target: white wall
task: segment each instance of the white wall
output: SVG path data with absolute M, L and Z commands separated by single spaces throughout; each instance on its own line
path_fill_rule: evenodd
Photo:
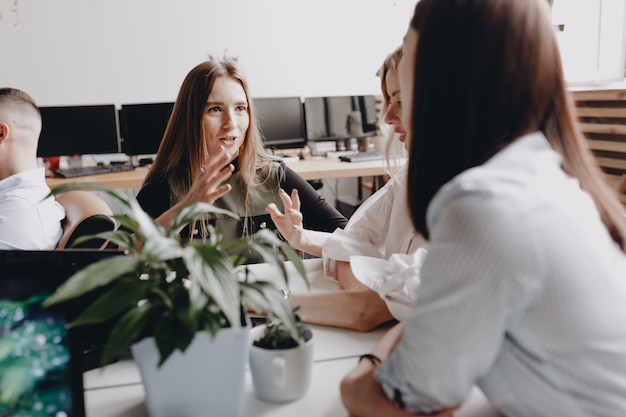
M 557 34 L 566 79 L 572 86 L 597 85 L 622 81 L 624 77 L 626 61 L 626 0 L 554 0 L 552 12 L 553 23 L 564 25 L 564 30 Z
M 17 13 L 13 11 L 15 0 L 0 0 L 0 85 L 20 88 L 31 94 L 42 105 L 60 105 L 173 101 L 184 76 L 195 65 L 211 56 L 236 55 L 248 76 L 253 96 L 328 95 L 379 94 L 379 85 L 375 72 L 388 52 L 400 44 L 409 22 L 416 0 L 18 0 Z

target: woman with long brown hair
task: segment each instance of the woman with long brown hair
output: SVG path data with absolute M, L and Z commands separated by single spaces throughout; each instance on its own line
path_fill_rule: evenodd
M 565 85 L 554 29 L 545 0 L 420 0 L 404 40 L 405 54 L 399 68 L 404 120 L 410 135 L 408 194 L 412 221 L 418 231 L 429 238 L 429 251 L 422 266 L 418 301 L 408 320 L 391 331 L 342 383 L 342 400 L 353 416 L 429 414 L 449 415 L 455 407 L 464 402 L 475 384 L 482 389 L 489 402 L 508 416 L 617 416 L 626 414 L 626 225 L 624 210 L 605 183 L 576 123 L 571 97 Z
M 207 61 L 199 64 L 188 73 L 181 86 L 156 157 L 137 199 L 144 209 L 164 225 L 184 207 L 196 201 L 204 201 L 237 214 L 240 218 L 234 219 L 225 215 L 212 215 L 197 223 L 195 228 L 189 232 L 188 237 L 207 238 L 210 223 L 223 234 L 225 243 L 265 228 L 276 229 L 265 208 L 268 203 L 282 204 L 278 194 L 281 188 L 288 190 L 296 189 L 303 203 L 309 228 L 329 232 L 345 225 L 348 220 L 330 205 L 302 178 L 278 159 L 268 154 L 264 149 L 253 105 L 249 96 L 246 79 L 234 61 L 221 61 Z

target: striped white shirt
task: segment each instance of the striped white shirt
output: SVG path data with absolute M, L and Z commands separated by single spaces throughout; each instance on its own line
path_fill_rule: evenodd
M 590 197 L 579 188 L 578 181 L 567 176 L 560 167 L 561 159 L 541 133 L 535 133 L 519 139 L 482 165 L 464 172 L 442 187 L 429 206 L 427 219 L 431 236 L 428 254 L 423 264 L 417 301 L 401 340 L 391 357 L 377 369 L 376 374 L 389 397 L 400 396 L 409 411 L 423 413 L 462 403 L 476 384 L 481 388 L 491 403 L 508 416 L 626 416 L 626 256 L 611 239 Z

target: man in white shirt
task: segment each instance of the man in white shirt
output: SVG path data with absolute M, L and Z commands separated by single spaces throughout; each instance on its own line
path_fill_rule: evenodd
M 55 248 L 62 233 L 61 221 L 66 217 L 63 207 L 55 201 L 53 197 L 48 197 L 50 190 L 45 181 L 45 169 L 37 166 L 36 155 L 38 140 L 42 126 L 41 114 L 35 102 L 28 94 L 14 88 L 0 88 L 0 250 L 39 250 Z

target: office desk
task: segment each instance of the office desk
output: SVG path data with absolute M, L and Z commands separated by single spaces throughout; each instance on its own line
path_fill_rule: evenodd
M 148 167 L 138 167 L 131 171 L 127 171 L 95 175 L 84 176 L 71 178 L 46 178 L 46 182 L 50 188 L 52 188 L 67 183 L 95 183 L 104 184 L 112 187 L 121 188 L 137 188 L 141 186 L 148 172 Z
M 317 157 L 312 157 L 305 160 L 300 160 L 286 163 L 288 166 L 295 171 L 305 179 L 308 180 L 334 178 L 360 177 L 369 176 L 380 176 L 386 173 L 383 166 L 383 160 L 378 160 L 355 162 L 345 162 L 341 161 L 337 158 Z
M 361 333 L 353 331 L 320 326 L 312 326 L 315 338 L 314 353 L 314 361 L 311 385 L 306 395 L 297 401 L 284 404 L 278 404 L 261 401 L 255 397 L 250 371 L 246 372 L 244 417 L 271 417 L 345 417 L 349 415 L 341 403 L 339 388 L 340 381 L 356 364 L 360 355 L 370 351 L 387 329 L 380 328 L 368 333 Z M 84 374 L 85 396 L 87 417 L 148 417 L 144 402 L 144 391 L 139 371 L 134 362 L 130 360 L 124 360 L 101 369 L 90 370 Z M 475 387 L 470 397 L 455 414 L 458 417 L 501 417 L 500 413 L 488 404 L 482 392 Z M 312 291 L 316 292 L 337 290 L 336 284 L 323 277 L 321 259 L 304 260 Z M 276 285 L 286 286 L 278 280 L 278 276 L 272 267 L 260 264 L 252 266 L 251 273 L 258 278 L 268 279 L 275 278 Z M 289 281 L 292 291 L 302 291 L 306 286 L 301 279 L 295 277 Z M 292 277 L 295 271 L 291 264 L 287 263 L 288 272 Z
M 312 157 L 305 160 L 289 161 L 285 163 L 306 180 L 334 178 L 362 177 L 367 176 L 379 176 L 385 174 L 382 160 L 355 162 L 341 162 L 338 158 Z M 70 182 L 89 183 L 99 183 L 118 188 L 137 188 L 141 186 L 148 171 L 148 167 L 139 167 L 134 170 L 114 173 L 70 178 L 47 178 L 46 181 L 49 187 L 53 188 L 59 185 Z

